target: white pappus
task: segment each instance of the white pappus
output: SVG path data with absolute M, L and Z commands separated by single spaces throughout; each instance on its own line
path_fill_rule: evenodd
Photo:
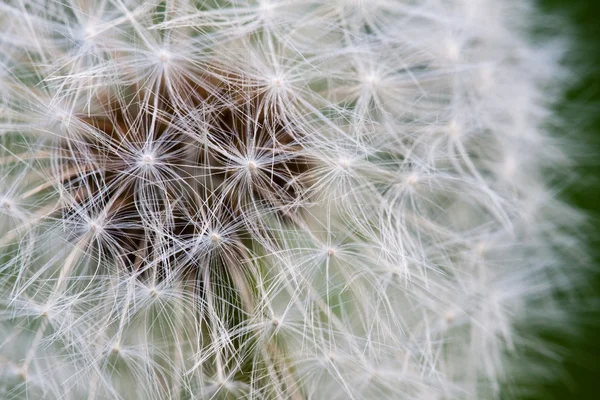
M 570 162 L 567 146 L 546 129 L 560 84 L 568 75 L 560 63 L 565 43 L 534 41 L 529 34 L 537 11 L 529 0 L 4 0 L 0 8 L 0 397 L 8 399 L 355 399 L 494 399 L 522 390 L 513 378 L 515 361 L 528 365 L 532 376 L 544 367 L 525 357 L 525 348 L 544 353 L 545 343 L 517 329 L 522 322 L 556 323 L 564 317 L 554 293 L 576 284 L 582 245 L 574 234 L 583 217 L 556 196 Z

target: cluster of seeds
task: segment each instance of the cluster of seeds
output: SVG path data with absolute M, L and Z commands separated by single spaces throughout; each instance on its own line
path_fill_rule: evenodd
M 91 231 L 100 254 L 141 276 L 150 276 L 154 283 L 175 267 L 177 275 L 201 268 L 197 253 L 208 252 L 227 238 L 232 245 L 241 248 L 255 236 L 270 236 L 259 221 L 271 213 L 280 217 L 295 214 L 305 193 L 305 177 L 309 164 L 295 135 L 293 123 L 279 120 L 277 107 L 265 101 L 260 86 L 247 91 L 240 79 L 212 76 L 176 90 L 187 89 L 188 96 L 183 107 L 161 86 L 154 92 L 141 87 L 123 88 L 133 93 L 128 99 L 124 93 L 94 99 L 94 112 L 79 111 L 71 115 L 57 144 L 58 176 L 65 198 L 62 213 L 85 231 Z M 240 251 L 233 251 L 223 267 L 240 268 L 244 263 Z
M 568 228 L 576 226 L 580 215 L 554 198 L 550 182 L 568 162 L 559 142 L 544 131 L 549 105 L 542 89 L 562 74 L 558 61 L 562 49 L 529 42 L 525 29 L 532 12 L 523 1 L 405 0 L 5 0 L 0 9 L 0 398 L 12 399 L 440 399 L 500 397 L 501 383 L 517 376 L 507 360 L 539 344 L 515 329 L 522 320 L 560 321 L 560 309 L 551 301 L 553 291 L 573 284 L 575 274 L 563 274 L 563 256 L 581 254 Z

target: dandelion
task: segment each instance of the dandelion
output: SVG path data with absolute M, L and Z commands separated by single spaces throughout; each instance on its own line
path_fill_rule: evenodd
M 563 317 L 552 294 L 576 284 L 578 272 L 563 267 L 584 254 L 571 231 L 580 227 L 581 215 L 555 198 L 555 181 L 569 161 L 562 142 L 545 131 L 556 77 L 563 75 L 560 45 L 539 45 L 526 33 L 535 15 L 529 1 L 319 0 L 78 0 L 52 1 L 6 0 L 0 7 L 0 392 L 6 399 L 415 399 L 498 398 L 505 383 L 516 393 L 512 361 L 527 362 L 522 349 L 544 347 L 544 342 L 517 328 L 534 315 L 549 323 Z

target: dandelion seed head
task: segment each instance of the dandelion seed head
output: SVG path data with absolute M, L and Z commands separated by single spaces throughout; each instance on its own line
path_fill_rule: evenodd
M 532 313 L 551 324 L 563 319 L 552 293 L 576 286 L 577 268 L 562 269 L 586 252 L 570 233 L 584 217 L 556 197 L 556 184 L 571 162 L 546 128 L 557 78 L 567 75 L 559 62 L 562 45 L 542 45 L 524 29 L 537 15 L 529 1 L 226 0 L 162 2 L 157 0 L 36 2 L 8 0 L 0 8 L 0 185 L 0 356 L 0 365 L 10 365 L 10 379 L 0 370 L 0 392 L 27 398 L 144 399 L 392 399 L 501 398 L 500 384 L 516 373 L 508 359 L 526 360 L 523 342 L 542 349 L 543 341 L 518 329 Z

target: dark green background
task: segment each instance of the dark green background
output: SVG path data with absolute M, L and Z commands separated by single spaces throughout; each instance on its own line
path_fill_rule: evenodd
M 566 59 L 566 63 L 575 70 L 578 79 L 571 86 L 564 99 L 557 108 L 557 112 L 563 117 L 564 125 L 560 127 L 564 132 L 556 132 L 560 135 L 566 134 L 580 144 L 580 154 L 574 154 L 579 164 L 577 181 L 562 195 L 568 200 L 589 212 L 589 228 L 583 233 L 594 255 L 594 261 L 590 267 L 594 269 L 595 273 L 588 283 L 592 298 L 600 294 L 600 229 L 600 166 L 600 0 L 538 0 L 544 10 L 550 14 L 564 18 L 564 23 L 559 19 L 553 20 L 556 26 L 541 27 L 553 31 L 566 32 L 576 39 L 576 46 Z M 569 400 L 573 399 L 592 400 L 600 399 L 600 307 L 594 301 L 583 303 L 577 310 L 580 324 L 577 335 L 569 337 L 563 335 L 548 333 L 553 343 L 564 349 L 565 359 L 559 362 L 548 362 L 550 368 L 563 369 L 563 376 L 550 382 L 537 384 L 535 395 L 520 398 L 524 400 Z M 590 297 L 590 292 L 581 295 Z

